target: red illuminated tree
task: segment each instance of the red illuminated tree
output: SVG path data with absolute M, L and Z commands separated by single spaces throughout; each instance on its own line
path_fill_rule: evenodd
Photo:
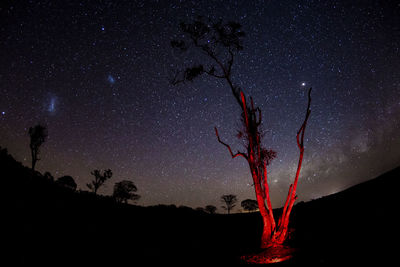
M 261 241 L 261 248 L 267 248 L 282 245 L 288 235 L 288 229 L 289 219 L 294 203 L 297 198 L 296 191 L 304 153 L 304 135 L 310 113 L 311 95 L 311 87 L 308 92 L 308 103 L 304 120 L 297 133 L 296 138 L 299 151 L 299 157 L 297 169 L 293 184 L 290 185 L 289 190 L 281 216 L 276 223 L 274 216 L 270 198 L 267 171 L 267 167 L 276 156 L 276 152 L 265 147 L 262 143 L 263 132 L 261 128 L 262 120 L 262 113 L 260 108 L 255 106 L 252 97 L 247 98 L 240 87 L 236 86 L 232 79 L 232 68 L 235 55 L 243 49 L 242 40 L 245 34 L 241 29 L 241 25 L 235 22 L 224 23 L 220 22 L 212 23 L 200 17 L 192 23 L 181 23 L 180 26 L 183 33 L 183 38 L 189 39 L 189 43 L 182 40 L 173 40 L 170 45 L 184 52 L 190 48 L 197 49 L 209 59 L 206 65 L 199 64 L 177 72 L 172 81 L 174 85 L 188 81 L 191 81 L 200 75 L 207 74 L 215 78 L 225 80 L 227 83 L 241 110 L 241 118 L 243 129 L 238 132 L 238 138 L 243 139 L 247 150 L 234 153 L 229 145 L 222 141 L 216 127 L 215 133 L 219 142 L 227 148 L 232 158 L 241 157 L 248 161 L 253 181 L 259 210 L 263 220 L 263 229 Z

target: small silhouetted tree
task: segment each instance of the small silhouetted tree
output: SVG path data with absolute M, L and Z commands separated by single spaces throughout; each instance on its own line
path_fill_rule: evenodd
M 221 196 L 221 202 L 225 204 L 224 206 L 220 206 L 225 210 L 227 210 L 227 213 L 230 214 L 230 212 L 236 205 L 237 200 L 237 196 L 236 195 L 228 194 L 230 195 L 225 195 Z
M 215 214 L 217 209 L 215 206 L 211 205 L 207 205 L 205 208 L 205 211 L 210 214 Z
M 44 126 L 39 124 L 33 127 L 30 127 L 28 133 L 30 137 L 30 146 L 32 162 L 32 167 L 31 167 L 34 172 L 36 164 L 40 159 L 38 157 L 40 152 L 40 148 L 41 146 L 45 141 L 47 137 L 47 128 Z
M 101 171 L 96 169 L 90 173 L 94 176 L 94 180 L 87 184 L 87 187 L 96 195 L 99 188 L 104 184 L 106 180 L 110 179 L 112 176 L 112 171 L 109 169 L 103 171 L 103 174 L 101 174 Z
M 124 180 L 119 182 L 115 183 L 114 187 L 113 196 L 116 201 L 120 203 L 124 202 L 125 203 L 129 202 L 127 201 L 129 200 L 136 201 L 140 199 L 140 195 L 136 194 L 137 190 L 138 190 L 134 183 L 128 180 Z
M 58 178 L 56 182 L 57 184 L 66 188 L 68 188 L 75 191 L 77 187 L 77 185 L 73 178 L 70 176 L 63 176 L 59 178 Z
M 241 201 L 241 207 L 246 211 L 254 211 L 258 209 L 258 204 L 256 200 L 248 199 Z

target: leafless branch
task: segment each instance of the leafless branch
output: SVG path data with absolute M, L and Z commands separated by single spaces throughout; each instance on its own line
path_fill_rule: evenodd
M 215 128 L 215 132 L 218 140 L 219 142 L 220 143 L 227 147 L 232 157 L 232 158 L 236 158 L 237 156 L 241 156 L 245 158 L 247 161 L 248 159 L 248 158 L 246 154 L 238 151 L 236 154 L 233 154 L 232 150 L 231 150 L 230 146 L 222 141 L 221 140 L 219 136 L 218 131 L 216 127 L 213 128 Z
M 304 135 L 306 126 L 309 116 L 311 112 L 310 106 L 311 104 L 311 92 L 312 88 L 310 86 L 308 93 L 308 102 L 306 114 L 305 119 L 298 132 L 297 133 L 296 140 L 297 138 L 297 144 L 300 150 L 303 150 L 304 148 Z M 300 135 L 301 133 L 301 137 L 300 139 Z
M 176 72 L 174 76 L 171 80 L 170 82 L 172 85 L 176 85 L 180 83 L 184 83 L 185 81 L 185 79 L 183 78 L 179 78 L 179 77 L 181 74 L 181 72 Z
M 226 79 L 226 76 L 225 75 L 221 75 L 215 74 L 215 69 L 213 65 L 208 72 L 206 69 L 204 72 L 213 77 L 221 79 Z

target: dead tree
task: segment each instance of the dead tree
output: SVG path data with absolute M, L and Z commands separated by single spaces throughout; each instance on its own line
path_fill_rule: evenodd
M 86 184 L 89 189 L 96 195 L 98 190 L 106 181 L 112 177 L 113 172 L 109 169 L 103 171 L 103 174 L 101 174 L 101 171 L 97 169 L 96 169 L 91 172 L 91 173 L 94 177 L 94 181 L 93 179 L 90 183 Z
M 30 127 L 28 133 L 30 137 L 31 160 L 32 163 L 31 168 L 34 172 L 37 161 L 41 159 L 38 157 L 40 152 L 40 148 L 45 141 L 48 135 L 46 126 L 44 126 L 39 124 L 32 127 Z
M 276 152 L 267 148 L 262 145 L 262 139 L 263 133 L 261 128 L 262 118 L 261 108 L 255 106 L 252 97 L 247 99 L 241 88 L 235 85 L 232 79 L 232 68 L 235 55 L 243 49 L 242 40 L 245 34 L 241 29 L 241 25 L 235 22 L 224 23 L 220 22 L 212 23 L 200 17 L 192 23 L 181 23 L 180 26 L 185 38 L 189 40 L 189 44 L 183 40 L 172 40 L 171 45 L 175 48 L 185 51 L 192 47 L 202 52 L 209 60 L 205 66 L 201 64 L 187 68 L 183 71 L 178 71 L 173 79 L 172 84 L 184 83 L 191 80 L 204 73 L 218 79 L 222 79 L 226 81 L 242 112 L 241 117 L 243 129 L 239 131 L 238 137 L 245 141 L 246 151 L 238 151 L 234 153 L 229 145 L 222 141 L 216 127 L 215 133 L 219 142 L 227 148 L 232 158 L 242 157 L 248 162 L 253 180 L 259 210 L 263 220 L 263 229 L 261 241 L 261 247 L 266 248 L 283 244 L 287 236 L 290 213 L 297 197 L 296 192 L 304 151 L 304 134 L 310 113 L 311 95 L 311 87 L 308 92 L 308 103 L 305 118 L 297 134 L 297 144 L 300 152 L 297 170 L 293 184 L 290 185 L 289 190 L 282 214 L 276 224 L 270 198 L 267 173 L 267 167 L 276 156 Z

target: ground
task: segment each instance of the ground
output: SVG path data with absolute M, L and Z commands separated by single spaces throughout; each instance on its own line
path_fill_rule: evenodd
M 297 250 L 297 249 L 281 245 L 283 246 L 274 246 L 255 254 L 245 255 L 241 257 L 241 260 L 247 263 L 254 264 L 266 264 L 282 262 L 286 261 L 294 257 Z

